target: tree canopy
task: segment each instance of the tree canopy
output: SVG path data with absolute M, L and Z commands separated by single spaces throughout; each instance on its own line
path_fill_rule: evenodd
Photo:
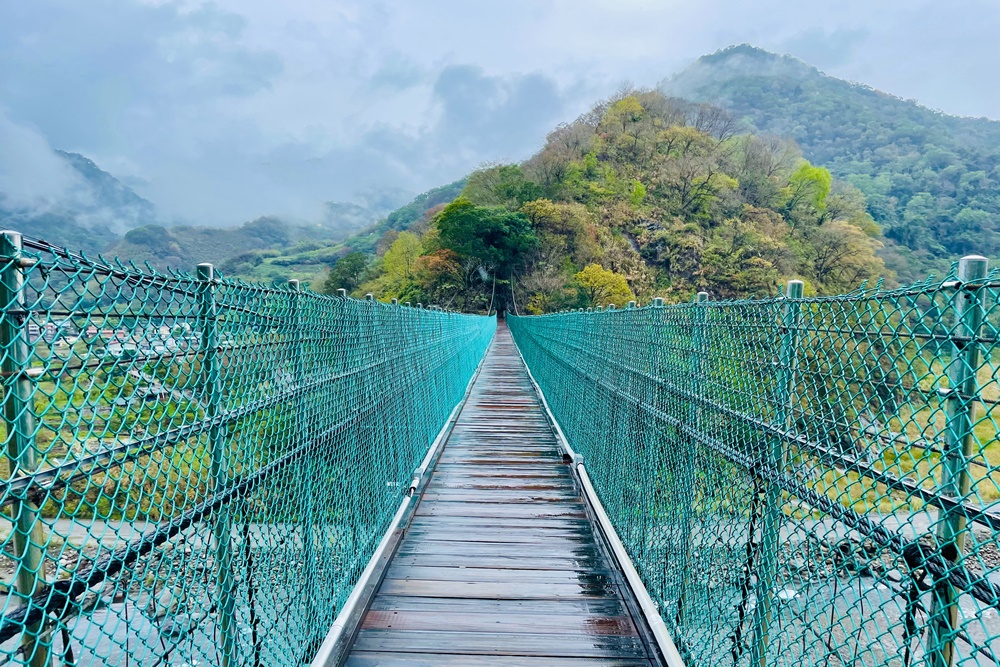
M 687 300 L 703 289 L 719 299 L 774 294 L 788 278 L 804 279 L 813 293 L 837 293 L 857 287 L 861 282 L 888 273 L 877 252 L 883 245 L 880 228 L 867 211 L 864 194 L 850 183 L 835 180 L 828 170 L 804 159 L 795 143 L 773 137 L 737 133 L 735 120 L 719 108 L 668 97 L 656 91 L 625 89 L 572 123 L 555 128 L 538 154 L 521 164 L 489 165 L 469 175 L 461 195 L 444 206 L 428 210 L 405 231 L 387 230 L 375 246 L 381 254 L 368 268 L 356 291 L 469 310 L 512 307 L 534 312 L 651 300 L 656 295 L 671 301 Z
M 368 265 L 367 256 L 360 252 L 352 252 L 338 260 L 329 273 L 323 287 L 323 291 L 334 295 L 338 289 L 344 289 L 348 292 L 353 292 L 361 283 L 365 271 Z
M 624 277 L 604 268 L 597 264 L 591 264 L 575 275 L 574 279 L 579 285 L 589 306 L 606 306 L 610 304 L 621 306 L 635 299 Z
M 499 275 L 506 278 L 523 263 L 526 255 L 536 244 L 536 236 L 525 213 L 498 206 L 477 206 L 466 197 L 462 196 L 446 206 L 437 216 L 434 221 L 439 234 L 438 241 L 441 246 L 453 250 L 461 259 L 475 259 L 483 266 L 493 267 Z
M 868 212 L 894 244 L 883 252 L 894 268 L 908 279 L 920 279 L 928 270 L 944 267 L 966 253 L 1000 256 L 1000 121 L 950 116 L 870 88 L 825 75 L 801 61 L 742 45 L 706 57 L 661 85 L 665 91 L 698 100 L 709 100 L 723 105 L 751 131 L 788 137 L 798 142 L 807 158 L 863 192 Z

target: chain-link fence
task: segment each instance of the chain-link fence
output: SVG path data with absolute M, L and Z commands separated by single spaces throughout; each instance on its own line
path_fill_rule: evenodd
M 317 295 L 297 288 L 254 285 L 217 278 L 209 265 L 199 266 L 197 276 L 170 275 L 90 258 L 9 233 L 0 236 L 0 341 L 4 392 L 2 481 L 0 665 L 299 665 L 310 661 L 395 513 L 413 473 L 462 394 L 494 332 L 494 319 Z
M 1000 279 L 981 258 L 967 258 L 943 281 L 927 281 L 896 290 L 864 289 L 839 297 L 802 298 L 802 283 L 791 283 L 786 296 L 758 301 L 711 302 L 702 294 L 697 303 L 508 319 L 517 343 L 573 447 L 580 453 L 614 524 L 690 665 L 994 665 L 1000 654 L 1000 443 L 998 439 Z

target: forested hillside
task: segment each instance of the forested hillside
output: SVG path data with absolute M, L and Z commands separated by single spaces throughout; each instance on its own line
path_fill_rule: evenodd
M 198 263 L 211 262 L 226 275 L 266 282 L 287 280 L 292 277 L 314 282 L 322 277 L 344 252 L 342 242 L 360 230 L 368 228 L 387 213 L 387 206 L 399 205 L 398 195 L 383 201 L 367 201 L 363 204 L 326 202 L 322 218 L 309 222 L 273 216 L 264 216 L 235 227 L 219 227 L 187 225 L 145 225 L 129 231 L 119 240 L 106 249 L 108 253 L 134 261 L 147 262 L 161 270 L 168 267 L 190 270 Z
M 972 252 L 993 256 L 1000 255 L 1000 122 L 947 115 L 867 87 L 833 78 L 794 58 L 782 57 L 743 44 L 702 58 L 660 86 L 666 93 L 718 104 L 731 111 L 747 129 L 792 138 L 802 147 L 805 157 L 858 187 L 867 197 L 869 211 L 890 239 L 912 250 L 917 263 L 887 257 L 891 263 L 905 270 L 908 263 L 915 274 Z
M 419 196 L 401 208 L 399 190 L 379 190 L 359 203 L 327 203 L 323 218 L 309 223 L 267 216 L 230 228 L 162 224 L 153 206 L 82 155 L 57 153 L 78 177 L 78 188 L 45 207 L 16 207 L 0 193 L 0 218 L 6 226 L 60 244 L 166 268 L 187 269 L 210 260 L 226 275 L 267 282 L 297 278 L 325 291 L 344 288 L 354 293 L 474 310 L 496 305 L 537 312 L 662 297 L 675 302 L 707 289 L 716 299 L 774 293 L 788 278 L 802 278 L 811 293 L 838 293 L 877 277 L 910 281 L 941 270 L 964 253 L 1000 254 L 1000 121 L 952 117 L 866 87 L 829 77 L 796 59 L 740 45 L 703 58 L 654 90 L 624 90 L 573 122 L 556 128 L 536 155 L 523 163 L 491 166 Z
M 128 229 L 154 221 L 156 214 L 154 205 L 142 197 L 83 155 L 55 150 L 55 164 L 61 173 L 52 179 L 62 182 L 62 191 L 51 193 L 42 201 L 21 201 L 0 190 L 0 224 L 5 229 L 10 229 L 60 245 L 93 253 L 104 251 Z
M 234 227 L 163 223 L 153 203 L 145 199 L 83 155 L 56 150 L 56 164 L 66 171 L 62 190 L 41 201 L 24 201 L 0 190 L 0 226 L 65 247 L 91 254 L 102 253 L 141 264 L 148 263 L 158 270 L 174 269 L 191 270 L 200 262 L 214 262 L 225 274 L 264 281 L 283 280 L 293 277 L 319 281 L 345 251 L 339 243 L 362 230 L 378 229 L 374 240 L 366 244 L 363 234 L 354 238 L 355 246 L 370 251 L 386 229 L 407 224 L 423 210 L 413 203 L 391 212 L 410 197 L 398 188 L 380 188 L 358 193 L 359 203 L 325 202 L 319 219 L 309 222 L 267 215 Z M 449 198 L 458 194 L 460 183 Z M 408 218 L 405 211 L 416 208 Z
M 332 270 L 325 288 L 376 293 L 379 298 L 428 303 L 467 310 L 484 309 L 491 305 L 540 312 L 563 308 L 616 304 L 662 296 L 671 301 L 684 300 L 702 288 L 721 298 L 773 293 L 788 278 L 802 278 L 810 293 L 837 293 L 887 272 L 877 252 L 882 245 L 879 228 L 868 214 L 861 191 L 804 160 L 794 142 L 740 133 L 732 116 L 716 107 L 669 98 L 659 92 L 631 90 L 599 104 L 581 118 L 552 132 L 542 150 L 524 164 L 494 166 L 472 173 L 458 198 L 440 209 L 431 208 L 405 232 L 387 231 L 373 258 L 360 251 L 346 255 Z
M 428 210 L 438 208 L 456 198 L 461 192 L 465 182 L 461 180 L 419 195 L 407 204 L 378 219 L 371 209 L 362 209 L 367 217 L 353 220 L 353 226 L 323 224 L 313 225 L 293 225 L 271 218 L 264 218 L 248 223 L 234 230 L 219 230 L 201 229 L 199 233 L 221 239 L 228 233 L 236 232 L 235 242 L 242 245 L 230 246 L 226 260 L 219 265 L 222 272 L 230 276 L 263 282 L 282 281 L 295 277 L 318 289 L 323 285 L 328 269 L 347 255 L 357 253 L 356 257 L 339 266 L 342 272 L 360 257 L 370 256 L 383 251 L 399 231 L 418 225 Z M 271 244 L 262 242 L 262 230 L 275 239 Z M 341 211 L 351 205 L 335 205 Z M 205 246 L 197 244 L 203 254 Z

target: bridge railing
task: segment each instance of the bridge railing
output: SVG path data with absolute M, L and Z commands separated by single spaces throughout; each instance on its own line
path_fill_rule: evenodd
M 864 289 L 837 297 L 802 298 L 802 283 L 792 282 L 784 296 L 765 300 L 712 302 L 702 294 L 696 303 L 508 318 L 515 340 L 570 443 L 582 455 L 601 500 L 681 651 L 692 665 L 949 665 L 1000 664 L 1000 441 L 1000 379 L 1000 275 L 987 272 L 986 259 L 967 257 L 946 277 L 892 290 Z
M 209 265 L 200 265 L 196 275 L 165 274 L 80 255 L 9 232 L 0 236 L 0 350 L 4 391 L 2 431 L 7 452 L 0 463 L 0 571 L 0 665 L 300 665 L 311 660 L 399 506 L 412 474 L 463 393 L 495 329 L 494 319 L 320 295 L 290 285 L 273 287 L 220 279 Z

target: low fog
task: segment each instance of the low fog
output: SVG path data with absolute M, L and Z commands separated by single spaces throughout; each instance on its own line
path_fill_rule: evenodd
M 1000 118 L 1000 87 L 972 83 L 996 80 L 1000 54 L 992 45 L 1000 27 L 1000 4 L 963 1 L 962 12 L 938 2 L 852 0 L 820 6 L 781 1 L 652 2 L 648 0 L 516 1 L 485 7 L 480 3 L 347 0 L 332 2 L 241 0 L 164 2 L 160 0 L 36 0 L 29 3 L 6 3 L 0 11 L 0 191 L 5 205 L 31 209 L 86 205 L 91 193 L 54 149 L 84 154 L 156 206 L 158 220 L 229 226 L 267 213 L 310 219 L 320 216 L 328 201 L 360 201 L 381 191 L 416 193 L 456 179 L 483 162 L 527 158 L 557 123 L 570 120 L 627 81 L 650 87 L 705 53 L 743 42 L 799 57 L 832 75 L 859 81 L 950 113 Z

